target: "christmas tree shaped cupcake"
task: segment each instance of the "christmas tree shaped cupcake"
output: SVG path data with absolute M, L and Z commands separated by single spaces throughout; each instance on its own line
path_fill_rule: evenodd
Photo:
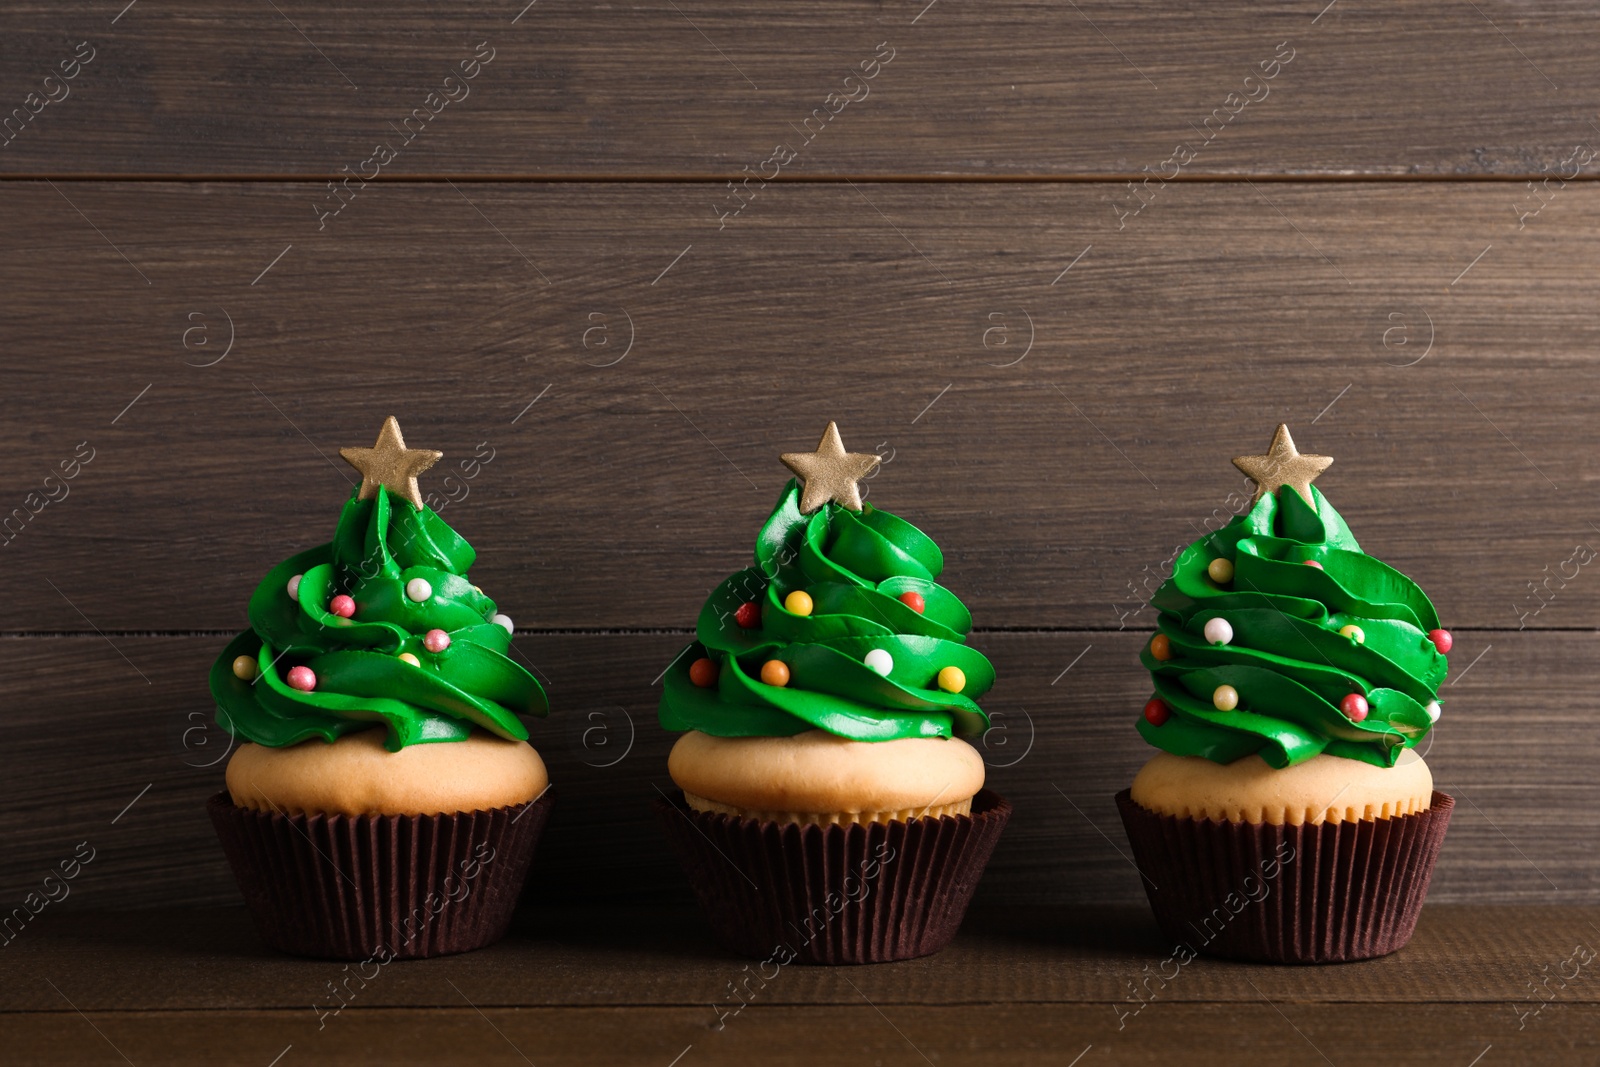
M 1382 956 L 1406 944 L 1414 928 L 1454 801 L 1433 788 L 1431 773 L 1415 748 L 1441 714 L 1437 696 L 1452 639 L 1440 626 L 1434 606 L 1411 579 L 1363 552 L 1340 515 L 1311 483 L 1333 460 L 1297 452 L 1286 425 L 1279 427 L 1268 453 L 1233 460 L 1258 486 L 1252 510 L 1186 548 L 1151 602 L 1160 610 L 1158 629 L 1141 656 L 1156 689 L 1136 727 L 1159 752 L 1117 799 L 1152 906 L 1165 933 L 1193 951 L 1275 962 L 1325 962 Z
M 905 520 L 863 502 L 857 484 L 878 464 L 878 456 L 847 453 L 832 422 L 816 452 L 781 457 L 795 474 L 757 537 L 754 565 L 726 579 L 709 597 L 697 620 L 697 638 L 667 669 L 660 714 L 663 727 L 681 732 L 667 767 L 684 798 L 657 804 L 709 919 L 728 947 L 757 957 L 777 953 L 779 962 L 858 963 L 911 957 L 935 952 L 951 939 L 1011 809 L 984 786 L 984 763 L 965 738 L 982 734 L 989 720 L 975 700 L 994 683 L 987 658 L 965 643 L 972 619 L 958 598 L 936 581 L 944 564 L 937 544 Z
M 510 656 L 512 623 L 467 576 L 476 553 L 421 497 L 417 477 L 441 457 L 439 452 L 407 448 L 392 416 L 373 447 L 340 450 L 363 477 L 339 518 L 332 542 L 292 556 L 269 572 L 249 601 L 250 628 L 234 639 L 215 662 L 209 680 L 219 723 L 242 742 L 226 768 L 227 791 L 212 798 L 208 808 L 263 939 L 285 952 L 346 959 L 393 959 L 463 951 L 490 943 L 504 934 L 549 808 L 547 773 L 518 715 L 546 715 L 547 703 L 538 682 Z

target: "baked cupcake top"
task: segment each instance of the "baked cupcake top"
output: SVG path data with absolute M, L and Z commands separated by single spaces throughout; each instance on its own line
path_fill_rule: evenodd
M 1252 510 L 1186 548 L 1151 602 L 1159 609 L 1158 632 L 1140 656 L 1153 677 L 1155 693 L 1136 728 L 1148 742 L 1169 753 L 1229 763 L 1255 752 L 1274 768 L 1293 766 L 1322 753 L 1387 767 L 1425 736 L 1439 715 L 1438 688 L 1445 676 L 1451 635 L 1440 627 L 1434 606 L 1410 578 L 1363 552 L 1344 521 L 1311 481 L 1332 459 L 1297 453 L 1286 426 L 1280 426 L 1268 454 L 1233 461 L 1259 486 Z
M 660 711 L 661 725 L 675 731 L 695 730 L 721 737 L 788 736 L 814 728 L 857 741 L 982 734 L 989 720 L 974 699 L 993 686 L 994 670 L 985 656 L 965 645 L 972 617 L 957 597 L 935 581 L 943 567 L 942 552 L 930 538 L 908 522 L 861 500 L 857 483 L 879 463 L 876 455 L 845 453 L 835 424 L 831 422 L 816 453 L 785 454 L 783 461 L 801 477 L 788 483 L 757 538 L 754 566 L 733 574 L 713 591 L 698 616 L 697 637 L 667 668 Z
M 270 571 L 249 600 L 250 628 L 231 641 L 212 667 L 210 679 L 219 724 L 237 736 L 268 747 L 289 746 L 316 736 L 330 742 L 342 735 L 383 725 L 390 752 L 418 743 L 464 741 L 475 727 L 506 739 L 523 740 L 528 736 L 518 714 L 545 715 L 549 708 L 539 683 L 509 657 L 512 623 L 466 576 L 476 556 L 472 547 L 423 502 L 415 478 L 442 454 L 405 448 L 396 420 L 388 418 L 374 448 L 340 450 L 363 474 L 363 482 L 344 506 L 332 542 L 293 556 Z

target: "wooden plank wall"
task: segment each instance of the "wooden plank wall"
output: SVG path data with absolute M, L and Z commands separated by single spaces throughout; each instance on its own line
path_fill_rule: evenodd
M 796 8 L 686 2 L 597 10 L 555 3 L 276 6 L 236 10 L 185 2 L 15 4 L 0 42 L 0 233 L 0 515 L 24 509 L 0 542 L 0 903 L 20 898 L 81 840 L 104 847 L 76 892 L 100 906 L 221 902 L 234 897 L 200 805 L 221 780 L 204 674 L 268 566 L 329 536 L 350 475 L 334 455 L 398 414 L 412 444 L 491 460 L 447 486 L 446 516 L 480 551 L 475 577 L 518 622 L 518 647 L 548 680 L 556 714 L 533 728 L 561 793 L 533 890 L 544 899 L 681 899 L 683 890 L 647 815 L 670 741 L 654 727 L 655 682 L 715 581 L 741 565 L 786 474 L 775 459 L 838 419 L 850 446 L 886 456 L 870 496 L 933 534 L 1000 674 L 987 759 L 1019 811 L 981 891 L 987 903 L 1136 902 L 1111 799 L 1148 753 L 1130 726 L 1148 690 L 1136 659 L 1163 560 L 1239 505 L 1245 487 L 1227 458 L 1263 449 L 1277 421 L 1338 463 L 1320 482 L 1368 550 L 1418 579 L 1459 639 L 1431 764 L 1460 802 L 1436 880 L 1437 900 L 1594 903 L 1596 620 L 1597 342 L 1592 280 L 1600 269 L 1594 74 L 1580 8 L 1314 3 L 1235 11 L 1148 5 L 818 3 Z

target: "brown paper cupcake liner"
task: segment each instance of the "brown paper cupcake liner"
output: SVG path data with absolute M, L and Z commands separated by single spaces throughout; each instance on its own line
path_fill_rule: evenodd
M 776 963 L 861 964 L 914 958 L 938 952 L 955 936 L 979 879 L 1013 810 L 1006 800 L 985 789 L 974 798 L 971 815 L 930 817 L 884 823 L 821 826 L 759 821 L 690 809 L 681 799 L 659 798 L 653 806 L 718 939 L 733 952 Z
M 272 948 L 295 955 L 344 960 L 377 960 L 420 958 L 470 951 L 495 942 L 506 933 L 554 797 L 549 789 L 527 804 L 468 813 L 424 816 L 362 816 L 265 813 L 235 805 L 225 790 L 209 798 L 208 811 L 260 936 Z
M 1403 817 L 1299 826 L 1221 822 L 1156 814 L 1133 802 L 1127 789 L 1115 797 L 1158 924 L 1166 937 L 1199 953 L 1249 961 L 1308 964 L 1350 961 L 1385 955 L 1403 947 L 1412 936 L 1450 818 L 1454 798 L 1435 790 L 1428 810 Z

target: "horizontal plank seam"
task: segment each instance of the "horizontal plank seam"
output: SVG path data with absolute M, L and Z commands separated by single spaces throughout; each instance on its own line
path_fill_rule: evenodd
M 229 638 L 240 632 L 236 629 L 222 630 L 76 630 L 0 631 L 0 640 L 44 640 L 89 637 L 158 638 Z M 683 627 L 579 628 L 517 628 L 513 633 L 518 636 L 670 636 L 693 637 L 696 630 Z M 1155 633 L 1155 627 L 1129 627 L 1122 630 L 1071 626 L 1065 627 L 991 627 L 975 628 L 969 632 L 974 637 L 995 634 L 1022 635 L 1080 634 L 1112 637 L 1121 634 Z M 1479 633 L 1501 635 L 1519 633 L 1600 633 L 1600 629 L 1589 627 L 1529 627 L 1525 628 L 1456 626 L 1451 629 L 1453 633 Z
M 766 182 L 773 185 L 894 184 L 1116 184 L 1142 180 L 1150 175 L 1142 172 L 1093 172 L 1077 174 L 846 174 L 774 177 Z M 1202 184 L 1289 183 L 1516 183 L 1550 177 L 1546 172 L 1517 171 L 1504 173 L 1442 174 L 1383 173 L 1345 174 L 1308 173 L 1304 174 L 1238 172 L 1184 173 L 1163 180 L 1168 183 Z M 719 185 L 741 176 L 741 172 L 695 172 L 680 174 L 517 174 L 381 175 L 366 180 L 366 184 L 402 185 L 411 184 L 710 184 Z M 349 176 L 339 173 L 276 174 L 272 173 L 217 174 L 150 173 L 104 174 L 28 172 L 0 174 L 0 182 L 116 183 L 301 184 L 318 186 Z M 1569 183 L 1600 183 L 1599 172 L 1563 179 Z
M 704 1008 L 704 1001 L 645 1001 L 607 1004 L 550 1003 L 504 1004 L 478 1002 L 474 1008 L 449 1005 L 362 1005 L 361 1012 L 432 1012 L 470 1016 L 477 1010 L 517 1011 L 540 1010 L 626 1011 L 640 1009 L 685 1009 Z M 1125 998 L 1042 999 L 950 1000 L 931 1001 L 924 999 L 895 1000 L 879 996 L 872 1002 L 881 1006 L 944 1008 L 1013 1006 L 1116 1005 L 1125 1003 Z M 284 1015 L 305 1013 L 305 1007 L 212 1007 L 90 1008 L 76 1014 L 111 1016 L 192 1014 L 241 1014 Z M 1471 998 L 1407 998 L 1404 1005 L 1513 1005 L 1526 1002 L 1525 996 Z M 1317 1007 L 1352 1007 L 1391 1002 L 1377 996 L 1364 999 L 1305 999 L 1277 996 L 1273 1003 Z M 819 1007 L 866 1007 L 858 1000 L 841 999 L 837 1000 L 811 1000 L 747 1005 L 752 1009 L 811 1009 Z M 1258 997 L 1243 995 L 1237 998 L 1168 999 L 1163 1004 L 1200 1006 L 1261 1004 Z M 0 1017 L 34 1016 L 49 1017 L 75 1014 L 73 1009 L 14 1009 L 0 1007 Z M 1562 1002 L 1570 1007 L 1600 1008 L 1596 1001 L 1572 999 Z

